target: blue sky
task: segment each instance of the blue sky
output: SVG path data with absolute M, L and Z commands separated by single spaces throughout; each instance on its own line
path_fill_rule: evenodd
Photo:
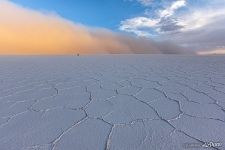
M 11 1 L 24 6 L 41 11 L 54 12 L 61 16 L 76 22 L 89 26 L 102 27 L 109 28 L 113 30 L 117 30 L 119 28 L 121 21 L 130 18 L 138 16 L 145 16 L 146 11 L 150 12 L 149 16 L 155 17 L 156 13 L 155 12 L 166 7 L 170 5 L 174 0 L 163 1 L 161 0 L 154 0 L 156 1 L 151 0 L 151 3 L 146 5 L 141 2 L 137 0 L 74 0 L 34 0 L 11 0 Z M 206 4 L 206 0 L 189 0 L 188 3 L 189 7 L 197 6 L 201 7 Z M 183 7 L 178 11 L 186 10 L 188 7 Z M 142 0 L 145 1 L 150 1 L 148 0 Z
M 56 0 L 11 0 L 14 2 L 27 7 L 43 11 L 55 12 L 61 16 L 71 20 L 75 22 L 83 24 L 88 26 L 103 27 L 108 28 L 113 30 L 117 30 L 119 28 L 120 22 L 120 21 L 125 19 L 142 13 L 144 8 L 143 6 L 136 2 L 132 3 L 127 1 L 127 2 L 123 0 L 91 0 Z

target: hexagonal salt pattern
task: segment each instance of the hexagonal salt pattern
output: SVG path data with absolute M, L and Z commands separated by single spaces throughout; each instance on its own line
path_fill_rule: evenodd
M 213 149 L 224 149 L 225 139 L 225 56 L 219 56 L 202 57 L 194 56 L 156 55 L 109 55 L 107 56 L 82 56 L 78 57 L 72 56 L 32 57 L 0 57 L 0 150 L 188 150 L 195 150 Z

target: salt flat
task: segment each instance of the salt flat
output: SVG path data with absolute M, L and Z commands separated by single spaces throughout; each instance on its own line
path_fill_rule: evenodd
M 208 149 L 224 149 L 225 139 L 225 56 L 187 56 L 165 55 L 106 55 L 104 56 L 62 56 L 30 57 L 22 56 L 0 57 L 0 150 L 158 150 L 205 149 L 204 143 L 213 141 L 214 146 Z

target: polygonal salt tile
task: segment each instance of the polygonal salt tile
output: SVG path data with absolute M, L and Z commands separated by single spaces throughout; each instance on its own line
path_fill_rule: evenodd
M 8 107 L 4 109 L 0 110 L 0 116 L 7 117 L 13 116 L 19 114 L 23 112 L 28 111 L 28 110 L 32 105 L 33 103 L 34 105 L 34 101 L 22 101 L 20 102 L 16 102 Z
M 183 102 L 181 106 L 183 112 L 184 112 L 189 115 L 198 117 L 209 118 L 219 119 L 225 121 L 225 114 L 223 110 L 221 108 L 214 104 L 199 104 L 187 102 Z
M 72 128 L 69 132 L 65 133 L 61 139 L 55 146 L 55 150 L 63 150 L 61 149 L 72 150 L 76 149 L 83 150 L 105 150 L 108 136 L 110 131 L 111 127 L 110 125 L 105 123 L 102 121 L 94 119 L 87 119 Z
M 155 101 L 147 103 L 150 104 L 157 112 L 162 118 L 168 120 L 176 118 L 183 112 L 180 111 L 179 104 L 179 103 L 175 101 L 171 100 L 164 98 L 166 99 L 162 99 Z
M 146 88 L 144 89 L 143 89 L 134 97 L 136 97 L 140 100 L 148 103 L 149 102 L 158 101 L 166 98 L 165 97 L 161 92 L 160 92 L 154 89 Z
M 53 96 L 57 94 L 57 91 L 55 89 L 51 88 L 42 88 L 44 89 L 40 88 L 42 89 L 33 89 L 26 91 L 18 93 L 16 93 L 10 96 L 2 98 L 1 100 L 8 101 L 23 101 L 36 100 L 41 99 L 47 97 Z
M 160 85 L 153 81 L 152 81 L 145 79 L 137 78 L 135 78 L 131 80 L 132 84 L 138 87 L 145 88 L 156 88 L 160 86 Z
M 142 88 L 138 88 L 133 86 L 126 86 L 128 87 L 124 87 L 117 90 L 117 91 L 119 94 L 132 95 L 136 95 L 141 89 Z
M 215 101 L 203 93 L 199 92 L 197 92 L 188 88 L 185 88 L 182 92 L 182 94 L 186 96 L 190 101 L 192 101 L 203 104 L 213 103 Z
M 91 98 L 95 100 L 104 100 L 114 97 L 116 94 L 116 92 L 111 90 L 100 89 L 96 89 L 96 90 L 89 91 L 91 92 Z
M 221 121 L 209 119 L 203 119 L 194 117 L 190 117 L 185 115 L 182 115 L 180 119 L 170 121 L 171 124 L 176 127 L 176 129 L 183 131 L 190 136 L 200 140 L 204 142 L 220 142 L 225 143 L 224 135 L 225 131 L 225 123 Z
M 75 109 L 84 107 L 90 100 L 90 94 L 86 92 L 82 92 L 77 93 L 75 90 L 73 93 L 73 90 L 68 90 L 70 91 L 59 92 L 61 93 L 53 97 L 48 97 L 50 98 L 43 99 L 37 102 L 33 107 L 36 110 L 43 110 L 50 109 L 58 107 L 63 107 Z
M 116 124 L 124 123 L 128 123 L 134 120 L 139 119 L 146 119 L 144 118 L 153 119 L 159 118 L 158 117 L 154 110 L 150 107 L 131 96 L 126 96 L 120 95 L 110 99 L 108 100 L 113 104 L 112 107 L 111 112 L 107 114 L 107 115 L 103 117 L 106 121 Z
M 30 112 L 30 111 L 17 116 L 10 119 L 8 123 L 0 127 L 0 147 L 3 149 L 11 150 L 15 150 L 19 149 L 23 147 L 28 147 L 34 145 L 38 145 L 47 144 L 51 142 L 57 137 L 64 131 L 85 116 L 84 112 L 82 111 L 76 111 L 60 109 L 56 109 L 48 111 L 44 114 L 34 112 Z
M 134 122 L 133 124 L 129 125 L 121 125 L 115 126 L 113 130 L 110 138 L 111 140 L 109 147 L 110 150 L 122 150 L 120 149 L 127 150 L 145 150 L 154 149 L 154 150 L 162 148 L 164 144 L 169 138 L 170 133 L 173 131 L 173 128 L 169 125 L 163 121 L 159 120 L 153 120 L 151 121 L 142 121 Z
M 88 116 L 96 118 L 101 118 L 105 116 L 110 113 L 113 109 L 113 103 L 107 100 L 92 100 L 90 104 L 86 106 L 86 111 L 88 115 Z

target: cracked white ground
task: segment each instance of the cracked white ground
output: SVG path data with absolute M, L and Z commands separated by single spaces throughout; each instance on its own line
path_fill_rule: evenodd
M 219 142 L 224 145 L 218 147 L 212 147 L 208 149 L 224 149 L 225 139 L 225 57 L 221 56 L 212 56 L 204 57 L 196 56 L 154 55 L 150 56 L 138 55 L 114 55 L 116 56 L 46 57 L 0 57 L 0 150 L 178 150 L 185 149 L 184 144 L 190 143 L 202 145 L 206 142 Z M 204 149 L 204 147 L 193 147 L 188 149 Z

